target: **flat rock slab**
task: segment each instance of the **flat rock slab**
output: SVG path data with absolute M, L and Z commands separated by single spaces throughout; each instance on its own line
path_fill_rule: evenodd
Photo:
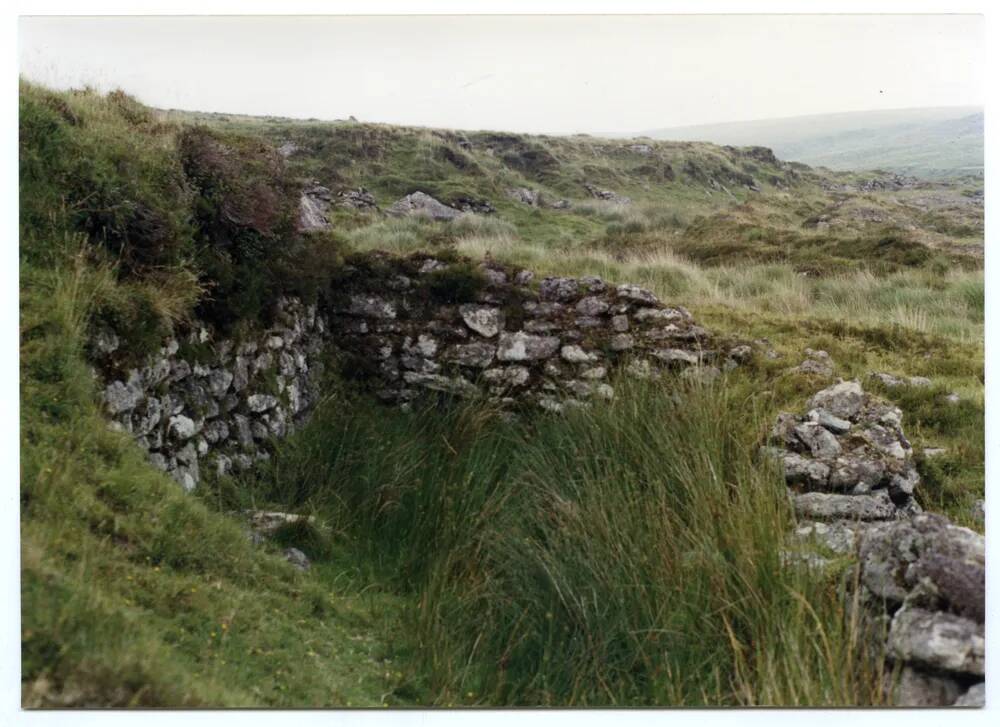
M 823 520 L 860 520 L 865 521 L 888 520 L 896 517 L 896 508 L 885 491 L 870 495 L 846 495 L 816 492 L 794 495 L 794 505 L 796 514 L 804 518 Z

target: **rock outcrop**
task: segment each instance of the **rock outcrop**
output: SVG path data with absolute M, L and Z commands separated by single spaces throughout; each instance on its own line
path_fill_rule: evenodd
M 402 198 L 391 205 L 385 212 L 391 216 L 399 217 L 413 215 L 423 215 L 439 221 L 446 221 L 454 219 L 463 213 L 459 210 L 445 205 L 433 197 L 421 191 L 417 191 Z
M 330 190 L 318 184 L 312 184 L 303 189 L 300 197 L 299 210 L 299 229 L 306 232 L 329 229 L 330 224 L 327 216 L 332 198 Z

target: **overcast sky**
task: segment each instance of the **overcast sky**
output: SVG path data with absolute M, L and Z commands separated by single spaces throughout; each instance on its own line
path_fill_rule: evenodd
M 361 120 L 443 127 L 560 133 L 583 132 L 631 132 L 661 127 L 857 110 L 983 104 L 984 26 L 979 16 L 672 16 L 257 17 L 21 18 L 20 70 L 27 78 L 60 88 L 90 85 L 106 90 L 121 87 L 149 105 L 196 110 L 333 119 L 354 116 Z

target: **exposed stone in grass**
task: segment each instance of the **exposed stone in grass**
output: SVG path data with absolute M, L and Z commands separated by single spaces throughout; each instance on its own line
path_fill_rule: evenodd
M 319 231 L 329 229 L 330 225 L 328 217 L 328 213 L 332 197 L 329 189 L 317 184 L 313 184 L 302 190 L 299 202 L 299 216 L 298 221 L 299 229 L 305 232 Z
M 402 198 L 389 207 L 386 211 L 388 215 L 396 217 L 414 215 L 424 215 L 434 220 L 445 221 L 454 219 L 463 213 L 459 210 L 445 205 L 431 196 L 421 191 L 417 191 Z

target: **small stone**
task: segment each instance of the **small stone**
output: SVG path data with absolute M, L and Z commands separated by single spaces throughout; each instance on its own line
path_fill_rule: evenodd
M 971 707 L 980 708 L 985 706 L 985 682 L 981 682 L 971 687 L 952 704 L 956 707 Z
M 459 376 L 450 378 L 442 375 L 413 372 L 404 372 L 403 377 L 404 381 L 409 384 L 460 396 L 474 396 L 478 391 L 475 385 Z
M 112 353 L 119 348 L 120 342 L 118 337 L 115 332 L 109 329 L 103 329 L 98 331 L 93 340 L 94 348 L 102 354 L 107 355 Z
M 526 286 L 534 279 L 534 273 L 529 270 L 521 270 L 514 276 L 514 284 L 520 286 Z
M 631 301 L 652 305 L 657 305 L 659 301 L 655 295 L 648 290 L 635 285 L 628 284 L 618 285 L 616 290 L 618 297 Z
M 428 258 L 422 264 L 418 272 L 421 274 L 426 274 L 447 268 L 446 264 L 440 261 L 434 259 Z
M 864 393 L 860 383 L 856 381 L 845 381 L 824 389 L 813 396 L 809 403 L 810 409 L 824 409 L 836 417 L 844 419 L 851 420 L 860 412 L 863 403 Z
M 283 554 L 284 558 L 296 569 L 304 572 L 309 570 L 311 566 L 309 558 L 300 550 L 293 547 L 288 547 Z
M 947 677 L 929 674 L 920 671 L 909 666 L 904 666 L 900 673 L 899 680 L 893 692 L 893 701 L 895 706 L 902 707 L 940 707 L 952 705 L 961 692 L 961 688 L 955 680 Z
M 612 317 L 611 322 L 611 326 L 612 330 L 618 333 L 626 333 L 629 329 L 629 320 L 627 315 L 621 314 Z
M 634 347 L 635 343 L 633 338 L 630 334 L 620 333 L 612 337 L 610 344 L 611 350 L 618 352 L 630 350 Z
M 809 459 L 793 452 L 783 452 L 780 456 L 784 471 L 785 479 L 788 484 L 805 484 L 814 488 L 820 488 L 826 485 L 830 472 L 830 467 L 824 463 Z
M 515 333 L 501 333 L 497 355 L 498 359 L 502 361 L 519 361 L 543 359 L 554 355 L 559 348 L 560 341 L 557 337 L 539 336 L 527 334 L 519 331 Z
M 599 357 L 595 354 L 586 352 L 579 346 L 575 345 L 568 345 L 562 347 L 560 354 L 562 359 L 570 363 L 589 363 L 597 361 Z
M 489 366 L 494 360 L 497 348 L 494 344 L 482 342 L 456 345 L 447 350 L 443 357 L 447 360 L 465 366 L 483 368 Z
M 208 381 L 208 385 L 214 397 L 219 398 L 224 396 L 228 390 L 234 379 L 234 374 L 224 369 L 215 369 L 209 374 Z
M 273 408 L 277 405 L 278 400 L 275 396 L 266 394 L 253 394 L 248 396 L 246 401 L 248 409 L 254 413 L 261 413 Z
M 501 311 L 496 307 L 467 304 L 461 306 L 459 310 L 464 322 L 469 328 L 483 336 L 489 338 L 497 335 L 503 329 L 503 317 Z
M 483 379 L 487 382 L 496 387 L 505 388 L 521 386 L 527 383 L 530 376 L 530 372 L 526 367 L 520 366 L 510 366 L 510 367 L 491 369 L 483 372 Z
M 609 307 L 608 303 L 596 296 L 588 296 L 581 299 L 576 305 L 576 309 L 581 315 L 591 317 L 602 315 L 608 311 Z
M 579 283 L 576 279 L 560 277 L 546 277 L 542 281 L 539 287 L 539 296 L 541 300 L 563 302 L 574 299 L 579 293 Z
M 110 415 L 115 415 L 130 411 L 136 407 L 142 399 L 144 394 L 137 381 L 130 380 L 129 383 L 115 381 L 106 387 L 104 394 L 105 405 Z
M 806 422 L 796 426 L 794 430 L 797 437 L 809 450 L 813 457 L 824 459 L 837 457 L 841 452 L 841 447 L 839 442 L 833 434 L 816 422 Z
M 850 431 L 852 425 L 850 421 L 835 416 L 825 409 L 820 408 L 810 410 L 807 415 L 810 420 L 818 424 L 834 434 L 845 434 Z
M 697 364 L 699 360 L 697 355 L 693 353 L 679 349 L 658 349 L 653 351 L 651 355 L 664 363 L 668 363 Z
M 378 319 L 389 320 L 395 319 L 397 315 L 395 304 L 378 297 L 372 296 L 352 296 L 350 300 L 349 313 L 355 315 Z
M 834 553 L 844 555 L 854 553 L 858 539 L 858 529 L 845 522 L 834 522 L 828 523 L 815 521 L 801 524 L 795 529 L 795 536 L 799 541 L 813 542 Z
M 833 367 L 827 363 L 813 359 L 807 359 L 794 369 L 801 373 L 825 377 L 829 377 L 833 375 Z
M 191 418 L 181 415 L 171 416 L 168 423 L 168 433 L 177 439 L 182 441 L 193 437 L 197 432 L 197 427 L 195 423 Z

